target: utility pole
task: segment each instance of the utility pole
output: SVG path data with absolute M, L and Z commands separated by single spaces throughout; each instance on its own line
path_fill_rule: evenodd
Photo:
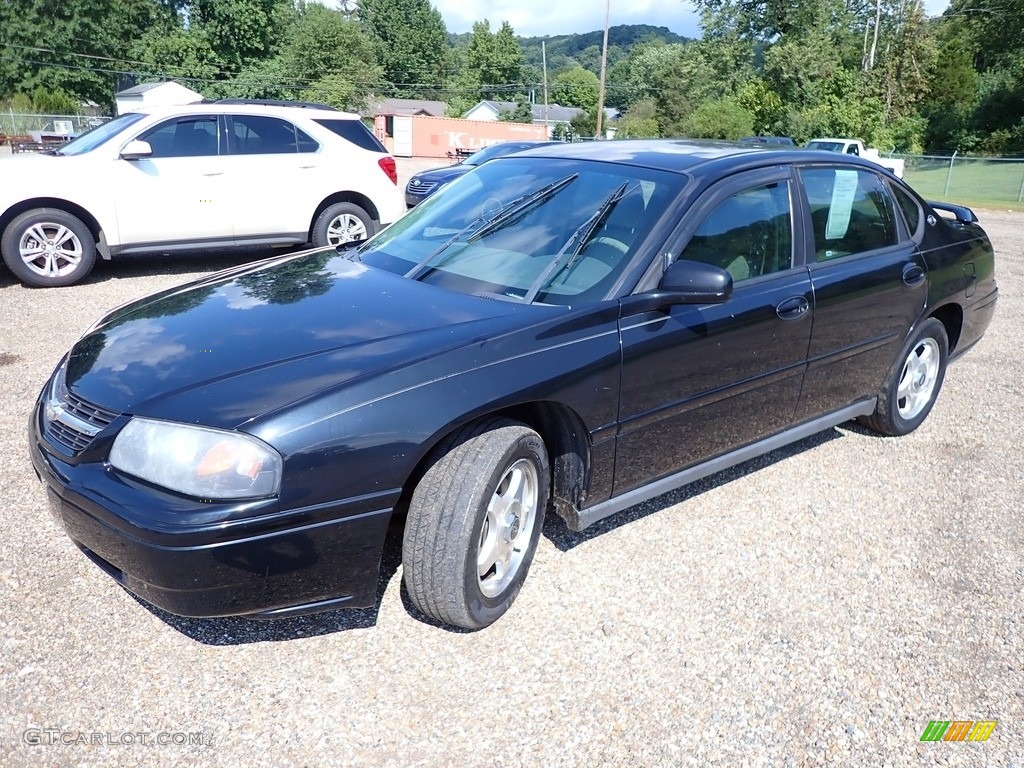
M 548 118 L 548 88 L 546 62 L 546 41 L 542 40 L 542 56 L 543 78 L 543 91 L 544 105 L 543 112 L 545 128 L 547 132 L 547 138 L 551 138 L 551 133 Z
M 595 138 L 601 138 L 605 95 L 606 64 L 607 58 L 609 25 L 610 17 L 610 0 L 606 0 L 606 20 L 604 28 L 602 55 L 601 61 L 600 74 L 599 99 L 597 107 Z

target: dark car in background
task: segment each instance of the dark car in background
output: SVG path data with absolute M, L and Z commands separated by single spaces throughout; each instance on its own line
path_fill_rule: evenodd
M 268 618 L 375 603 L 382 550 L 391 521 L 403 524 L 403 577 L 411 603 L 439 621 L 467 628 L 488 626 L 508 610 L 523 584 L 548 512 L 576 531 L 643 501 L 854 418 L 883 435 L 905 435 L 923 423 L 940 393 L 947 364 L 981 339 L 993 316 L 997 295 L 991 242 L 968 208 L 926 202 L 900 180 L 861 158 L 710 142 L 619 141 L 546 146 L 486 163 L 369 240 L 238 267 L 119 307 L 97 322 L 61 361 L 43 388 L 28 423 L 31 458 L 57 516 L 76 546 L 128 590 L 173 613 L 194 616 L 246 615 Z
M 407 208 L 411 208 L 436 192 L 442 187 L 487 161 L 524 150 L 547 144 L 556 144 L 561 142 L 531 141 L 506 141 L 485 147 L 470 155 L 459 163 L 418 173 L 411 178 L 406 187 L 405 198 Z
M 780 147 L 791 147 L 796 145 L 792 138 L 784 136 L 762 136 L 744 137 L 738 141 L 743 143 L 758 144 Z

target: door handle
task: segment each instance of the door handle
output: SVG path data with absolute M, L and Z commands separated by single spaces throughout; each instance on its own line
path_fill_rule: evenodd
M 903 282 L 908 286 L 914 287 L 921 284 L 925 279 L 925 273 L 923 268 L 916 264 L 908 264 L 903 267 L 902 276 Z
M 794 320 L 803 317 L 808 311 L 810 307 L 809 303 L 803 295 L 786 299 L 777 305 L 776 311 L 779 318 L 785 320 Z
M 202 174 L 205 177 L 209 177 L 223 175 L 223 171 L 212 171 L 210 172 L 206 172 Z

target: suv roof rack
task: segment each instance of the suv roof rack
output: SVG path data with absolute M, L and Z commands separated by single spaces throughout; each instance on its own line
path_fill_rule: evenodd
M 283 100 L 230 98 L 217 100 L 209 103 L 215 103 L 225 105 L 257 105 L 279 107 L 293 107 L 325 110 L 332 111 L 341 111 L 332 106 L 319 103 Z

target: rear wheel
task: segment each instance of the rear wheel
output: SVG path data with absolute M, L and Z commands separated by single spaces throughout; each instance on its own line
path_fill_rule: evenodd
M 536 550 L 549 497 L 549 468 L 546 450 L 539 434 L 522 424 L 503 419 L 489 419 L 466 428 L 452 439 L 446 452 L 425 474 L 412 495 L 403 543 L 403 574 L 409 597 L 419 610 L 442 622 L 469 629 L 478 629 L 490 625 L 505 613 L 518 595 Z
M 312 242 L 314 246 L 336 246 L 343 243 L 366 239 L 375 233 L 374 221 L 371 216 L 359 206 L 351 203 L 337 203 L 326 208 L 317 219 L 313 228 Z
M 948 339 L 944 327 L 940 321 L 932 318 L 923 322 L 912 340 L 904 349 L 888 377 L 878 398 L 875 413 L 860 420 L 867 426 L 883 434 L 897 436 L 908 434 L 917 428 L 925 420 L 933 406 L 943 383 L 948 356 Z
M 41 208 L 28 211 L 15 218 L 6 229 L 1 243 L 4 261 L 14 274 L 25 284 L 38 287 L 55 287 L 71 285 L 85 278 L 93 268 L 96 254 L 95 241 L 88 227 L 78 218 L 62 210 L 53 208 Z

